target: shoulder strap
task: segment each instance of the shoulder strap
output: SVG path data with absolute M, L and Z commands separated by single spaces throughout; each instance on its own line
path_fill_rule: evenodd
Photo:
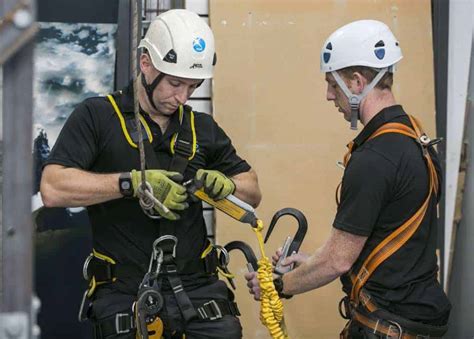
M 177 172 L 184 174 L 189 161 L 195 156 L 196 150 L 196 134 L 194 122 L 194 113 L 189 106 L 180 106 L 178 111 L 180 124 L 180 129 L 172 138 L 170 145 L 173 156 L 168 170 Z M 107 97 L 111 103 L 119 119 L 123 133 L 128 143 L 134 148 L 138 148 L 138 133 L 134 116 L 123 115 L 112 95 L 108 95 Z M 152 146 L 153 138 L 150 128 L 145 119 L 140 115 L 140 120 L 144 138 L 150 142 L 144 144 L 146 156 L 146 162 L 147 168 L 161 168 L 158 160 Z
M 138 130 L 136 124 L 135 115 L 123 115 L 115 100 L 113 95 L 108 95 L 107 97 L 111 103 L 119 119 L 121 125 L 122 131 L 126 139 L 130 146 L 134 148 L 138 149 Z M 159 164 L 158 159 L 155 155 L 152 145 L 153 139 L 153 135 L 149 126 L 144 117 L 140 114 L 139 118 L 141 123 L 142 133 L 144 141 L 148 140 L 150 142 L 144 142 L 144 149 L 145 153 L 146 167 L 150 169 L 155 168 L 160 168 Z
M 119 119 L 121 125 L 122 131 L 128 143 L 134 148 L 138 148 L 138 133 L 134 117 L 124 116 L 120 110 L 113 96 L 109 94 L 107 97 L 114 109 Z M 143 131 L 144 139 L 149 140 L 149 144 L 153 142 L 153 136 L 149 127 L 145 119 L 140 115 L 140 119 L 141 125 Z
M 171 141 L 170 146 L 173 157 L 169 169 L 171 171 L 175 171 L 183 174 L 189 161 L 195 156 L 196 150 L 196 134 L 194 122 L 194 113 L 189 106 L 180 106 L 179 110 L 180 130 L 173 137 Z
M 415 214 L 382 241 L 368 256 L 359 270 L 357 274 L 351 274 L 353 284 L 350 297 L 351 302 L 358 306 L 360 299 L 360 293 L 362 288 L 376 269 L 381 264 L 404 245 L 413 235 L 419 227 L 427 211 L 432 195 L 437 193 L 438 180 L 436 170 L 430 155 L 426 149 L 429 145 L 429 140 L 423 132 L 419 124 L 413 117 L 409 116 L 413 128 L 397 123 L 389 123 L 382 126 L 376 131 L 372 135 L 369 140 L 386 133 L 397 133 L 409 136 L 417 141 L 423 149 L 423 153 L 427 166 L 429 178 L 429 189 L 428 194 L 421 207 L 417 210 Z

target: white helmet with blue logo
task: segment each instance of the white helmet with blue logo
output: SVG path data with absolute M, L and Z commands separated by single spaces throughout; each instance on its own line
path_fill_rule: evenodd
M 330 35 L 324 44 L 321 51 L 320 66 L 322 72 L 326 73 L 330 72 L 342 90 L 348 98 L 352 113 L 351 116 L 351 129 L 357 129 L 357 122 L 360 117 L 360 103 L 377 84 L 387 72 L 394 72 L 396 64 L 403 58 L 400 46 L 397 40 L 387 25 L 379 21 L 371 20 L 359 20 L 346 25 L 340 28 Z M 362 66 L 377 69 L 378 73 L 372 81 L 364 88 L 363 92 L 359 94 L 355 94 L 351 92 L 337 71 L 352 66 Z
M 163 13 L 156 17 L 151 23 L 144 37 L 141 41 L 138 47 L 147 49 L 153 64 L 156 69 L 163 73 L 175 76 L 192 79 L 205 79 L 212 78 L 214 66 L 216 62 L 214 39 L 213 33 L 207 23 L 195 13 L 184 9 L 174 9 Z
M 322 47 L 320 68 L 322 72 L 329 72 L 352 66 L 363 66 L 375 68 L 384 68 L 393 66 L 403 58 L 401 49 L 397 40 L 387 25 L 379 21 L 373 20 L 360 20 L 348 24 L 340 28 L 330 35 Z

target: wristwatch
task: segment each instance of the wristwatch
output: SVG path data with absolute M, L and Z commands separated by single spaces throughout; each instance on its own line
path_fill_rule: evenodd
M 282 279 L 283 275 L 281 275 L 274 279 L 273 281 L 275 288 L 275 289 L 281 299 L 282 298 L 289 299 L 293 297 L 292 295 L 288 295 L 283 293 L 284 284 Z
M 125 172 L 120 174 L 119 179 L 119 185 L 120 193 L 125 197 L 133 197 L 134 192 L 133 191 L 131 176 L 130 172 Z

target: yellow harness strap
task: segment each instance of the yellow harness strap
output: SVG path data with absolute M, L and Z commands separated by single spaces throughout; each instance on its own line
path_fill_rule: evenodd
M 112 105 L 119 119 L 122 131 L 128 143 L 134 148 L 138 148 L 138 146 L 132 139 L 128 131 L 125 119 L 116 102 L 112 95 L 107 95 L 108 99 Z M 196 153 L 197 146 L 195 125 L 194 116 L 194 112 L 190 110 L 189 114 L 190 124 L 192 139 L 192 151 L 187 160 L 192 160 Z M 139 117 L 140 121 L 143 126 L 148 137 L 150 143 L 154 142 L 153 141 L 153 135 L 149 126 L 141 114 Z M 172 137 L 170 144 L 170 151 L 174 156 L 175 150 L 175 145 L 178 138 L 178 133 L 175 133 Z M 185 114 L 183 105 L 180 105 L 178 111 L 180 124 L 182 124 Z
M 112 95 L 107 95 L 107 97 L 111 103 L 119 119 L 121 126 L 122 130 L 127 141 L 132 147 L 137 148 L 138 148 L 137 144 L 133 141 L 127 129 L 124 117 Z M 145 129 L 146 132 L 150 142 L 150 144 L 153 140 L 153 136 L 149 127 L 142 115 L 140 115 L 139 118 L 141 123 Z
M 257 221 L 257 227 L 252 229 L 255 231 L 259 245 L 261 254 L 261 258 L 258 262 L 258 277 L 261 293 L 261 304 L 260 319 L 263 325 L 267 327 L 273 339 L 284 339 L 288 338 L 286 327 L 284 322 L 283 311 L 283 304 L 276 291 L 273 282 L 273 273 L 272 264 L 269 259 L 265 254 L 263 237 L 262 233 L 263 227 L 263 222 L 260 220 Z

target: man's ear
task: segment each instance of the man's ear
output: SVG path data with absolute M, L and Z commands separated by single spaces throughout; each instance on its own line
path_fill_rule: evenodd
M 140 69 L 142 73 L 147 73 L 152 66 L 153 68 L 153 65 L 150 57 L 147 52 L 146 54 L 145 52 L 140 55 Z
M 362 74 L 358 72 L 354 72 L 352 76 L 352 77 L 351 81 L 353 89 L 359 94 L 362 93 L 362 92 L 366 85 L 367 87 L 367 80 Z

